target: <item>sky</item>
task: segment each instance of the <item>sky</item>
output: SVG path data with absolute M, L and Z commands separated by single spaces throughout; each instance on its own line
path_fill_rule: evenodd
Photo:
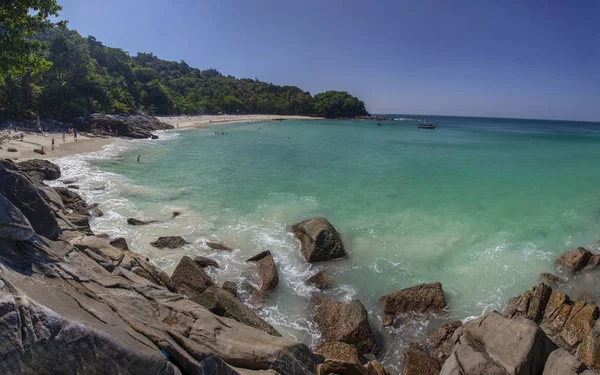
M 370 113 L 429 114 L 600 121 L 600 0 L 506 0 L 500 1 L 364 0 L 57 0 L 63 7 L 60 17 L 69 21 L 68 26 L 85 36 L 92 35 L 108 46 L 120 48 L 134 55 L 138 52 L 151 52 L 162 59 L 187 62 L 191 66 L 203 69 L 215 68 L 224 74 L 299 87 L 314 94 L 331 89 L 346 91 L 364 100 Z

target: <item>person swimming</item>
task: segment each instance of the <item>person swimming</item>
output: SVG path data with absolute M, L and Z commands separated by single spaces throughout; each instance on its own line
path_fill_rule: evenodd
M 140 163 L 140 159 L 141 155 L 138 155 L 137 160 L 138 163 Z

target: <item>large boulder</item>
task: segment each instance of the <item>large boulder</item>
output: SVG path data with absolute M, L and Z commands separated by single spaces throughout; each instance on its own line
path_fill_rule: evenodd
M 191 300 L 203 306 L 215 314 L 221 316 L 233 319 L 250 326 L 261 330 L 275 336 L 281 336 L 281 334 L 229 292 L 222 289 L 215 285 L 212 285 L 199 295 L 192 297 Z
M 26 217 L 6 198 L 0 193 L 0 238 L 11 240 L 24 241 L 32 237 L 35 233 Z
M 204 268 L 209 267 L 220 268 L 218 263 L 214 260 L 203 256 L 197 256 L 193 258 L 195 259 L 194 260 L 200 267 Z
M 338 341 L 346 343 L 355 347 L 361 356 L 376 355 L 379 349 L 368 321 L 367 311 L 363 305 L 359 300 L 354 300 L 348 303 L 339 302 L 320 297 L 313 297 L 312 300 L 315 310 L 314 319 L 325 341 Z
M 186 295 L 192 299 L 198 296 L 207 290 L 211 286 L 215 284 L 207 273 L 193 260 L 189 256 L 184 256 L 180 261 L 170 277 L 172 281 L 179 293 Z
M 384 305 L 384 313 L 389 316 L 394 317 L 400 314 L 411 313 L 435 313 L 442 312 L 446 307 L 446 303 L 441 283 L 435 282 L 436 283 L 423 284 L 400 290 L 388 295 L 383 296 L 379 299 Z
M 261 287 L 253 293 L 252 297 L 254 304 L 267 296 L 278 284 L 278 275 L 274 260 L 270 251 L 266 250 L 248 259 L 247 262 L 253 262 L 258 265 L 261 282 Z
M 111 245 L 120 249 L 125 250 L 129 250 L 129 247 L 125 238 L 121 237 L 119 237 L 109 241 L 110 245 Z
M 331 360 L 350 363 L 360 365 L 361 363 L 357 350 L 352 346 L 343 342 L 335 341 L 337 342 L 324 342 L 318 345 L 314 350 L 314 352 L 323 356 L 327 360 Z
M 53 163 L 46 160 L 34 159 L 21 162 L 17 164 L 19 169 L 33 178 L 38 179 L 42 175 L 44 180 L 54 180 L 60 178 L 61 172 L 59 166 Z
M 592 375 L 597 374 L 595 371 L 587 370 L 585 365 L 567 351 L 563 349 L 557 349 L 551 353 L 546 362 L 543 373 L 542 375 Z
M 311 263 L 325 261 L 340 258 L 347 256 L 343 243 L 339 234 L 333 226 L 323 217 L 313 217 L 313 218 L 294 224 L 291 228 L 293 233 L 300 242 L 301 246 L 301 252 L 306 261 Z
M 317 272 L 306 279 L 306 283 L 315 287 L 318 289 L 323 290 L 328 289 L 330 281 L 328 275 L 322 270 L 317 271 Z
M 179 236 L 164 236 L 159 238 L 150 244 L 153 246 L 161 249 L 166 248 L 173 249 L 181 247 L 189 243 Z
M 519 375 L 542 374 L 547 358 L 557 347 L 533 321 L 524 318 L 509 319 L 496 312 L 491 312 L 466 324 L 455 332 L 452 339 L 455 344 L 453 351 L 442 367 L 440 375 L 460 374 L 469 375 L 500 374 Z
M 440 363 L 444 363 L 450 354 L 453 348 L 454 343 L 452 341 L 452 337 L 455 331 L 462 326 L 462 322 L 460 320 L 452 322 L 446 322 L 442 324 L 439 328 L 428 337 L 429 342 L 433 349 L 433 355 Z
M 81 131 L 91 132 L 100 135 L 107 135 L 109 130 L 113 133 L 116 129 L 118 135 L 123 137 L 147 139 L 152 137 L 152 132 L 159 130 L 167 130 L 175 128 L 171 125 L 160 121 L 154 117 L 143 115 L 108 115 L 96 113 L 88 115 L 86 118 L 78 118 L 74 123 L 75 128 Z M 96 125 L 92 128 L 92 124 Z
M 60 233 L 60 229 L 53 211 L 51 207 L 41 195 L 36 187 L 29 178 L 18 172 L 6 168 L 3 163 L 0 167 L 0 193 L 14 205 L 27 219 L 36 233 L 54 241 Z
M 581 270 L 586 267 L 591 258 L 593 254 L 588 250 L 582 247 L 578 247 L 563 254 L 556 259 L 556 262 L 565 270 L 569 272 L 575 273 Z

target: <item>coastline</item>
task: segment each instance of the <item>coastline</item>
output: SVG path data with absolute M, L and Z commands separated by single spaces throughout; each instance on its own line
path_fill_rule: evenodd
M 72 135 L 67 135 L 64 142 L 62 138 L 62 133 L 58 132 L 37 133 L 28 131 L 8 131 L 4 129 L 0 131 L 0 135 L 7 135 L 12 137 L 24 133 L 24 138 L 23 142 L 17 139 L 11 139 L 2 143 L 0 147 L 0 158 L 19 160 L 57 158 L 79 154 L 101 151 L 106 146 L 118 139 L 125 139 L 120 137 L 93 137 L 79 131 L 77 143 Z M 200 116 L 158 116 L 157 119 L 175 127 L 171 131 L 195 129 L 203 129 L 215 126 L 234 123 L 247 122 L 253 123 L 258 122 L 272 121 L 276 118 L 288 120 L 308 120 L 321 119 L 317 117 L 299 116 L 265 115 L 204 115 Z M 33 151 L 43 147 L 46 154 L 42 155 Z M 55 138 L 55 150 L 52 150 L 52 138 Z M 9 152 L 8 148 L 15 148 L 17 152 Z

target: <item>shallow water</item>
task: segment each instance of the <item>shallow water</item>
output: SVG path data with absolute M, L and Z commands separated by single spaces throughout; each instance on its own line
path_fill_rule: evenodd
M 600 124 L 567 122 L 447 117 L 431 117 L 440 127 L 434 131 L 417 129 L 414 120 L 384 122 L 346 121 L 292 121 L 223 125 L 217 128 L 164 133 L 160 141 L 118 141 L 104 152 L 57 159 L 66 177 L 80 177 L 81 193 L 91 202 L 99 202 L 106 216 L 93 220 L 94 232 L 126 237 L 132 249 L 148 255 L 158 265 L 170 272 L 183 255 L 206 255 L 219 261 L 223 269 L 211 272 L 217 281 L 255 279 L 255 268 L 242 260 L 265 249 L 271 249 L 278 267 L 281 284 L 258 312 L 277 329 L 311 345 L 320 340 L 310 318 L 309 297 L 318 291 L 305 285 L 303 281 L 319 267 L 328 270 L 337 285 L 325 295 L 341 300 L 360 299 L 369 311 L 372 326 L 380 331 L 379 296 L 423 282 L 441 281 L 449 304 L 448 319 L 462 319 L 503 307 L 508 298 L 521 293 L 537 281 L 540 272 L 554 271 L 553 261 L 558 254 L 574 246 L 591 244 L 598 240 L 600 211 Z M 315 215 L 325 215 L 338 229 L 350 254 L 349 258 L 312 267 L 304 262 L 289 228 L 291 224 Z M 410 341 L 424 337 L 436 322 L 405 320 L 399 328 L 381 333 L 383 364 L 399 370 L 403 349 Z M 159 235 L 180 235 L 193 244 L 177 250 L 157 250 L 148 245 Z M 181 217 L 153 226 L 131 227 L 124 222 L 127 217 L 166 218 L 175 210 L 184 212 Z M 215 252 L 205 246 L 206 239 L 222 242 L 238 249 L 232 253 Z M 89 188 L 106 184 L 106 190 L 94 191 Z

